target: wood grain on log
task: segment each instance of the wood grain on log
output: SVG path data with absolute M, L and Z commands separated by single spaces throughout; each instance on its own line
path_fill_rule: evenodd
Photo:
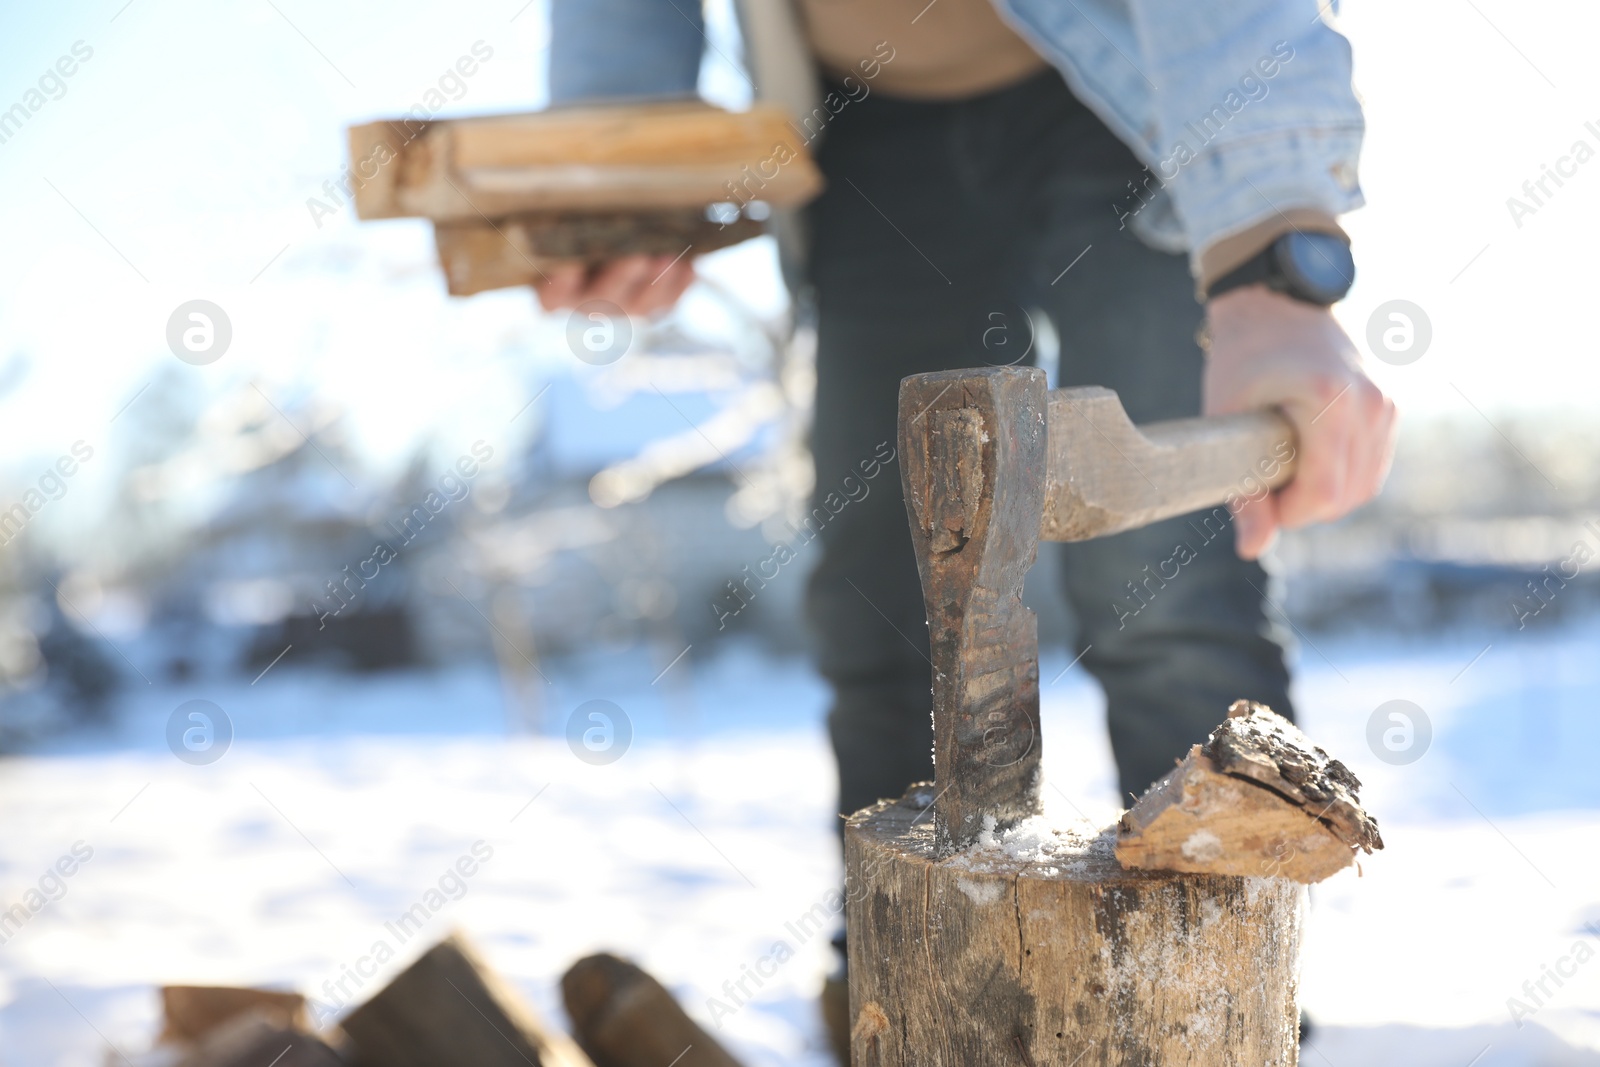
M 591 266 L 627 254 L 679 256 L 701 255 L 763 234 L 763 224 L 742 216 L 725 225 L 710 220 L 700 208 L 645 212 L 566 212 L 517 215 L 491 222 L 480 219 L 436 223 L 435 230 L 438 253 L 451 295 L 464 296 L 494 289 L 533 284 L 559 263 L 578 262 Z
M 1046 541 L 1077 541 L 1107 535 L 1227 502 L 1230 496 L 1244 497 L 1284 485 L 1293 477 L 1296 455 L 1295 434 L 1282 414 L 1267 412 L 1173 420 L 1134 426 L 1114 391 L 1095 386 L 1054 390 L 1049 396 L 1047 484 L 1040 535 Z
M 926 782 L 897 802 L 883 802 L 850 818 L 846 832 L 853 1067 L 1067 1067 L 1229 1067 L 1295 1064 L 1297 1036 L 1297 966 L 1301 937 L 1301 887 L 1286 880 L 1123 869 L 1113 854 L 1114 830 L 1049 828 L 1043 817 L 1028 820 L 1008 833 L 984 832 L 976 846 L 939 859 L 927 810 L 935 789 Z
M 941 855 L 973 843 L 987 816 L 1006 826 L 1039 811 L 1038 772 L 1040 758 L 1037 623 L 1020 599 L 1023 582 L 1035 559 L 1043 497 L 1045 460 L 1045 374 L 1029 367 L 919 374 L 902 381 L 899 402 L 903 486 L 927 609 L 930 642 L 937 793 L 933 823 L 937 850 Z
M 676 102 L 562 108 L 533 113 L 434 121 L 395 119 L 358 125 L 349 130 L 353 194 L 362 219 L 419 216 L 440 220 L 495 218 L 530 211 L 702 208 L 711 203 L 759 200 L 781 207 L 801 204 L 819 192 L 822 181 L 805 145 L 782 109 L 759 103 L 747 111 L 731 112 L 700 103 Z
M 561 979 L 562 994 L 578 1043 L 598 1067 L 739 1067 L 739 1063 L 686 1014 L 669 992 L 654 978 L 635 965 L 610 954 L 599 954 L 579 960 Z
M 483 1067 L 594 1067 L 580 1049 L 566 1036 L 543 1026 L 530 1008 L 512 988 L 491 972 L 458 933 L 451 936 L 427 952 L 340 1024 L 354 1046 L 356 1062 L 363 1067 L 444 1067 L 455 1063 Z

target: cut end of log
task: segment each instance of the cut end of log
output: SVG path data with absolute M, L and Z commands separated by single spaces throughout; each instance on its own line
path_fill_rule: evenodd
M 1321 881 L 1350 865 L 1358 852 L 1383 848 L 1376 821 L 1359 805 L 1359 781 L 1343 764 L 1309 741 L 1294 725 L 1262 704 L 1238 700 L 1204 746 L 1196 745 L 1174 770 L 1152 786 L 1120 820 L 1115 850 L 1119 863 L 1132 868 L 1261 877 L 1279 877 L 1306 884 Z
M 930 806 L 935 787 L 932 781 L 912 784 L 899 800 L 883 800 L 848 817 L 846 834 L 862 833 L 903 861 L 935 865 L 952 872 L 953 884 L 967 901 L 979 906 L 995 902 L 1002 880 L 1024 877 L 1033 880 L 1127 886 L 1166 879 L 1164 874 L 1124 867 L 1115 854 L 1116 828 L 1100 828 L 1084 818 L 1059 821 L 1038 813 L 1002 826 L 993 816 L 985 817 L 973 843 L 949 853 L 937 848 L 934 816 Z
M 678 1067 L 739 1067 L 738 1063 L 688 1015 L 660 982 L 636 965 L 607 952 L 580 959 L 561 979 L 562 996 L 578 1044 L 597 1067 L 661 1067 L 669 1063 Z

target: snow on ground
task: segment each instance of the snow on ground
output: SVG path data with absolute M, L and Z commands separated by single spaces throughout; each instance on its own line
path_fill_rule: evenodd
M 60 1067 L 103 1063 L 107 1041 L 129 1055 L 147 1046 L 156 1024 L 155 983 L 274 983 L 301 989 L 329 1006 L 374 989 L 449 928 L 465 929 L 553 1022 L 564 1023 L 554 983 L 573 958 L 604 947 L 637 958 L 749 1065 L 826 1065 L 813 999 L 830 957 L 825 935 L 794 935 L 839 878 L 830 814 L 832 770 L 820 724 L 825 692 L 803 663 L 737 647 L 704 661 L 692 651 L 655 683 L 661 660 L 624 652 L 547 668 L 546 724 L 533 735 L 510 732 L 498 679 L 487 667 L 368 679 L 275 670 L 253 686 L 241 680 L 130 693 L 113 731 L 62 739 L 0 762 L 0 803 L 10 815 L 0 846 L 0 908 L 19 901 L 61 857 L 92 848 L 52 901 L 0 947 L 0 1066 Z M 1307 730 L 1361 775 L 1389 848 L 1315 890 L 1303 999 L 1323 1028 L 1302 1062 L 1339 1067 L 1600 1064 L 1600 963 L 1574 961 L 1575 943 L 1600 947 L 1600 783 L 1592 772 L 1600 666 L 1592 652 L 1600 625 L 1524 644 L 1498 644 L 1461 673 L 1486 642 L 1468 636 L 1412 646 L 1318 640 L 1302 649 L 1301 698 Z M 1115 801 L 1097 693 L 1076 667 L 1043 690 L 1050 803 L 1103 816 Z M 1416 701 L 1433 722 L 1430 751 L 1406 767 L 1377 761 L 1364 740 L 1370 709 L 1393 697 Z M 172 709 L 190 698 L 215 701 L 233 722 L 232 747 L 214 764 L 193 766 L 173 758 L 164 736 Z M 632 747 L 609 766 L 578 760 L 565 737 L 566 715 L 589 699 L 613 700 L 632 721 Z M 743 1005 L 727 989 L 782 939 L 798 952 Z M 419 932 L 393 925 L 417 903 L 428 917 Z M 1506 998 L 1519 996 L 1537 1013 L 1515 1027 Z M 1047 656 L 1041 677 L 1052 680 L 1068 660 Z M 477 849 L 470 878 L 447 873 Z M 1534 1005 L 1522 985 L 1544 978 L 1545 992 Z M 1557 986 L 1544 967 L 1573 972 Z

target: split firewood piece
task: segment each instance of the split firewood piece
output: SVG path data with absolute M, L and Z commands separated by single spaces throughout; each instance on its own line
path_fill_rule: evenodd
M 1343 764 L 1309 741 L 1293 724 L 1263 705 L 1238 700 L 1204 746 L 1196 745 L 1175 769 L 1150 788 L 1121 819 L 1115 856 L 1126 867 L 1247 876 L 1277 876 L 1303 883 L 1319 882 L 1351 864 L 1358 852 L 1383 848 L 1376 821 L 1359 805 L 1359 781 Z
M 682 256 L 704 254 L 763 234 L 763 224 L 742 215 L 725 224 L 710 220 L 702 208 L 686 208 L 643 212 L 551 212 L 517 215 L 491 222 L 480 219 L 436 223 L 435 232 L 438 252 L 450 295 L 465 296 L 488 290 L 531 284 L 542 279 L 553 266 L 567 261 L 593 265 L 629 254 Z
M 632 963 L 607 953 L 582 958 L 568 970 L 561 983 L 563 997 L 578 1042 L 597 1067 L 665 1067 L 739 1067 L 738 1062 L 685 1013 L 673 997 L 657 980 Z
M 1230 705 L 1228 718 L 1212 733 L 1205 750 L 1223 773 L 1248 778 L 1292 800 L 1328 824 L 1345 844 L 1369 853 L 1383 847 L 1376 821 L 1363 810 L 1357 796 L 1361 783 L 1345 765 L 1314 744 L 1289 721 L 1262 704 L 1241 700 Z
M 780 207 L 801 204 L 819 192 L 823 182 L 802 138 L 783 109 L 759 103 L 747 111 L 729 112 L 698 101 L 555 108 L 540 112 L 433 121 L 403 118 L 359 125 L 349 129 L 350 183 L 359 217 L 366 219 L 419 216 L 440 220 L 494 218 L 522 212 L 558 210 L 648 210 L 668 208 L 702 208 L 713 203 L 761 201 Z
M 164 1022 L 158 1043 L 192 1042 L 200 1040 L 213 1030 L 239 1016 L 253 1012 L 282 1027 L 309 1029 L 305 1010 L 306 1000 L 300 993 L 251 988 L 210 986 L 164 986 L 161 990 Z
M 593 1067 L 590 1061 L 566 1035 L 546 1028 L 514 989 L 488 969 L 460 934 L 453 934 L 425 954 L 339 1024 L 353 1045 L 355 1062 L 363 1067 L 438 1067 L 447 1063 L 484 1067 Z
M 177 1062 L 177 1067 L 292 1067 L 343 1067 L 343 1060 L 323 1041 L 299 1028 L 282 1025 L 270 1011 L 250 1010 L 213 1029 Z

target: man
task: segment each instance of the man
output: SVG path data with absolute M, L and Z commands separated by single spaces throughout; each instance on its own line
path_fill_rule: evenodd
M 1081 625 L 1082 664 L 1103 684 L 1122 791 L 1137 795 L 1208 731 L 1232 700 L 1250 697 L 1290 714 L 1281 636 L 1264 602 L 1269 580 L 1257 561 L 1279 530 L 1340 517 L 1378 492 L 1393 450 L 1394 408 L 1362 371 L 1355 348 L 1328 311 L 1353 280 L 1353 263 L 1336 215 L 1361 205 L 1355 170 L 1363 119 L 1350 83 L 1350 49 L 1312 0 L 1083 0 L 795 0 L 747 0 L 740 14 L 760 96 L 785 98 L 806 121 L 828 188 L 803 217 L 804 274 L 818 313 L 818 380 L 813 445 L 819 499 L 895 433 L 897 382 L 913 373 L 1012 361 L 1031 339 L 1025 309 L 1043 309 L 1061 339 L 1058 386 L 1094 384 L 1115 388 L 1135 421 L 1279 406 L 1297 428 L 1299 472 L 1292 485 L 1245 507 L 1234 517 L 1236 552 L 1183 519 L 1064 548 L 1065 593 Z M 929 675 L 924 611 L 903 503 L 892 486 L 843 511 L 822 533 L 823 552 L 808 589 L 808 612 L 834 699 L 828 722 L 840 772 L 840 813 L 848 813 L 930 775 Z M 693 94 L 705 39 L 692 0 L 552 0 L 551 100 Z M 637 315 L 668 307 L 692 280 L 692 266 L 634 256 L 593 272 L 567 271 L 539 287 L 547 309 L 604 298 Z M 764 75 L 797 69 L 784 47 L 809 52 L 828 92 L 822 110 Z M 1177 573 L 1162 566 L 1182 543 L 1192 551 Z

